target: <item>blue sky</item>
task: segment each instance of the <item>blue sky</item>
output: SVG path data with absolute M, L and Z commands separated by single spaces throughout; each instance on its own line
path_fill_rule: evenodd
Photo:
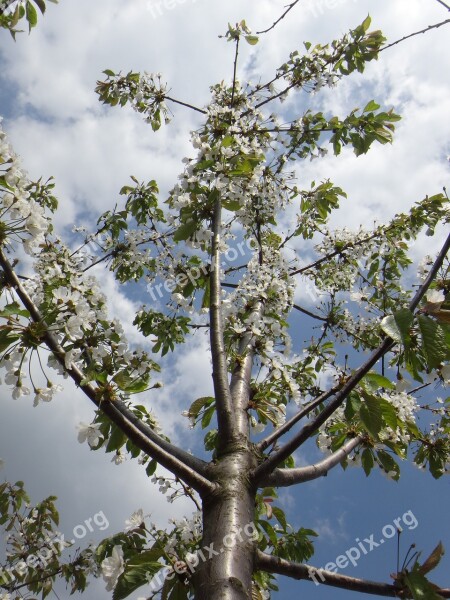
M 210 84 L 232 77 L 233 48 L 217 35 L 226 32 L 227 23 L 245 19 L 254 32 L 267 26 L 283 12 L 284 1 L 157 0 L 62 0 L 58 6 L 51 5 L 31 36 L 21 34 L 15 45 L 6 32 L 0 32 L 0 112 L 5 118 L 4 127 L 31 178 L 55 176 L 60 206 L 55 227 L 66 234 L 74 223 L 89 225 L 93 218 L 119 201 L 118 192 L 133 173 L 138 179 L 156 179 L 162 191 L 170 189 L 182 168 L 181 159 L 190 152 L 189 132 L 199 124 L 196 114 L 177 107 L 172 123 L 155 134 L 132 110 L 101 107 L 93 90 L 104 69 L 158 71 L 168 81 L 172 96 L 201 106 L 208 101 Z M 374 148 L 368 155 L 356 159 L 351 152 L 302 165 L 299 175 L 304 182 L 329 178 L 348 192 L 349 199 L 333 218 L 335 226 L 371 225 L 375 219 L 384 220 L 430 194 L 438 193 L 449 182 L 450 124 L 448 113 L 450 58 L 448 50 L 448 29 L 444 27 L 383 52 L 378 62 L 369 65 L 364 76 L 354 75 L 333 91 L 306 99 L 314 109 L 341 115 L 373 98 L 403 114 L 392 146 Z M 102 452 L 92 453 L 76 439 L 76 424 L 92 419 L 92 405 L 67 381 L 63 391 L 51 404 L 32 409 L 32 399 L 11 400 L 7 385 L 0 388 L 2 406 L 0 456 L 6 463 L 0 475 L 11 480 L 23 479 L 35 502 L 52 492 L 60 498 L 61 529 L 69 538 L 74 528 L 102 510 L 110 523 L 106 535 L 119 530 L 133 510 L 142 507 L 160 526 L 191 509 L 187 500 L 169 505 L 151 485 L 142 468 L 130 461 L 118 467 Z M 281 492 L 280 498 L 292 525 L 310 527 L 321 533 L 313 563 L 323 567 L 372 534 L 380 542 L 383 528 L 406 514 L 413 514 L 418 524 L 413 530 L 405 526 L 401 541 L 403 556 L 411 542 L 428 554 L 440 539 L 450 546 L 449 479 L 436 480 L 406 464 L 399 484 L 374 473 L 368 480 L 361 470 L 336 468 L 326 479 Z M 449 17 L 447 11 L 435 0 L 305 0 L 257 46 L 243 49 L 240 73 L 242 80 L 260 73 L 263 80 L 305 41 L 328 42 L 371 15 L 373 29 L 381 29 L 391 41 Z M 146 397 L 172 439 L 187 448 L 195 442 L 180 413 L 194 398 L 212 393 L 206 341 L 199 335 L 165 363 L 164 386 L 157 398 Z M 341 572 L 387 582 L 395 567 L 395 538 L 387 540 Z M 102 286 L 110 301 L 111 313 L 121 320 L 132 342 L 139 339 L 131 327 L 135 309 L 146 298 L 121 290 L 111 277 L 103 275 Z M 285 600 L 296 590 L 313 600 L 349 598 L 352 594 L 307 583 L 283 582 L 278 598 Z M 438 251 L 443 231 L 434 238 L 420 239 L 412 251 L 415 258 Z M 436 578 L 439 584 L 449 586 L 450 559 L 446 556 Z M 85 597 L 109 598 L 101 581 Z M 106 532 L 95 530 L 82 542 L 102 538 Z M 317 456 L 307 449 L 301 457 L 302 462 Z M 446 396 L 446 389 L 432 390 L 431 395 Z M 297 297 L 312 303 L 299 289 Z

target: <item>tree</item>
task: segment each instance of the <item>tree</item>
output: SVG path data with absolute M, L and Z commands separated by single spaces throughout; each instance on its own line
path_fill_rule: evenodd
M 169 105 L 178 103 L 202 115 L 203 125 L 192 136 L 195 153 L 163 204 L 155 181 L 132 183 L 121 188 L 124 204 L 104 213 L 77 252 L 54 235 L 51 217 L 57 207 L 52 181 L 30 182 L 21 170 L 15 155 L 1 132 L 2 178 L 1 267 L 4 300 L 0 346 L 13 398 L 34 392 L 34 402 L 49 401 L 60 386 L 51 381 L 51 367 L 70 377 L 96 407 L 95 419 L 78 432 L 93 450 L 104 449 L 121 459 L 125 452 L 142 462 L 149 476 L 160 480 L 164 492 L 189 495 L 200 511 L 168 533 L 146 525 L 143 513 L 134 514 L 127 530 L 79 553 L 68 565 L 59 560 L 65 541 L 47 547 L 58 518 L 53 497 L 21 513 L 26 494 L 21 483 L 1 487 L 2 524 L 13 533 L 1 584 L 8 594 L 24 589 L 47 596 L 60 575 L 76 590 L 85 590 L 87 573 L 102 574 L 115 599 L 124 598 L 153 579 L 153 591 L 163 597 L 230 598 L 263 598 L 275 586 L 274 573 L 383 596 L 450 597 L 450 590 L 435 589 L 426 577 L 443 555 L 440 543 L 425 562 L 416 557 L 395 574 L 394 585 L 360 580 L 310 566 L 313 530 L 291 530 L 283 511 L 275 503 L 277 489 L 315 479 L 348 462 L 360 463 L 367 475 L 377 468 L 397 480 L 400 473 L 399 460 L 409 457 L 438 479 L 448 470 L 449 401 L 441 406 L 420 402 L 419 390 L 406 392 L 407 380 L 422 388 L 427 373 L 438 383 L 449 380 L 448 261 L 449 237 L 437 257 L 422 264 L 422 282 L 414 294 L 410 288 L 408 247 L 425 229 L 429 236 L 449 218 L 447 194 L 430 195 L 387 223 L 353 232 L 330 229 L 329 221 L 346 192 L 327 179 L 302 190 L 290 172 L 298 162 L 351 147 L 358 157 L 376 143 L 390 144 L 398 115 L 372 100 L 343 118 L 306 110 L 299 114 L 271 114 L 278 99 L 336 84 L 378 57 L 386 42 L 380 31 L 371 31 L 370 18 L 328 46 L 306 44 L 306 53 L 293 52 L 268 81 L 244 85 L 237 80 L 238 55 L 244 42 L 252 46 L 260 42 L 243 21 L 228 28 L 224 38 L 236 48 L 232 82 L 213 85 L 211 102 L 204 109 L 173 98 L 159 75 L 106 71 L 96 90 L 102 102 L 113 106 L 130 103 L 156 131 L 170 120 Z M 172 295 L 164 310 L 144 305 L 133 321 L 155 354 L 167 355 L 193 333 L 209 332 L 214 395 L 195 399 L 185 408 L 192 425 L 205 430 L 204 452 L 195 457 L 163 436 L 152 413 L 130 398 L 158 387 L 153 378 L 160 368 L 148 352 L 132 348 L 124 338 L 120 325 L 107 317 L 106 300 L 89 271 L 102 263 L 124 284 L 146 280 L 156 296 L 163 287 Z M 301 355 L 291 352 L 295 312 L 316 325 Z M 307 467 L 295 467 L 293 453 L 314 440 L 328 456 Z M 4 26 L 13 30 L 22 17 L 35 24 L 31 1 L 21 7 L 9 6 Z M 299 282 L 317 295 L 314 310 L 294 302 L 294 286 Z M 82 251 L 86 244 L 98 244 L 102 256 L 87 264 Z M 42 366 L 42 385 L 26 363 L 43 365 L 46 351 L 50 353 L 48 368 Z M 174 473 L 173 481 L 154 474 L 158 464 Z M 222 262 L 233 254 L 242 258 L 237 265 Z M 34 273 L 24 260 L 22 249 L 32 257 Z M 295 262 L 289 247 L 304 249 Z M 350 311 L 344 302 L 354 300 Z

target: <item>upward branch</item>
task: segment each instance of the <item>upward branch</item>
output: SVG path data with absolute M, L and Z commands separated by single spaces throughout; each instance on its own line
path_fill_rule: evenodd
M 242 337 L 238 349 L 238 355 L 235 368 L 233 372 L 230 385 L 236 421 L 236 429 L 238 433 L 248 438 L 248 416 L 246 410 L 248 406 L 250 393 L 250 385 L 254 356 L 254 349 L 251 343 L 252 333 L 247 330 Z M 260 318 L 262 310 L 261 304 L 259 302 L 251 314 L 256 317 L 256 321 Z
M 74 382 L 95 405 L 99 409 L 108 416 L 115 425 L 121 429 L 134 444 L 151 457 L 199 492 L 211 491 L 214 486 L 206 477 L 206 463 L 163 439 L 144 423 L 120 400 L 109 401 L 100 399 L 98 389 L 89 383 L 84 383 L 85 375 L 77 366 L 72 363 L 66 368 L 66 353 L 59 343 L 55 335 L 46 329 L 43 339 L 46 345 Z M 22 303 L 35 323 L 46 324 L 38 309 L 27 293 L 2 250 L 0 250 L 0 265 L 3 271 L 7 282 L 16 292 Z
M 357 370 L 353 374 L 336 394 L 334 398 L 318 416 L 302 428 L 299 433 L 272 455 L 256 469 L 253 475 L 258 485 L 262 484 L 267 476 L 283 461 L 287 458 L 315 432 L 323 425 L 326 421 L 341 405 L 352 391 L 377 362 L 381 358 L 394 347 L 395 343 L 389 336 L 371 355 L 367 361 Z M 412 311 L 416 309 L 442 265 L 450 247 L 450 234 L 446 240 L 426 279 L 417 292 L 408 307 Z
M 273 431 L 265 438 L 256 445 L 260 451 L 263 451 L 273 444 L 293 427 L 297 423 L 311 412 L 315 408 L 324 402 L 336 392 L 337 388 L 332 388 L 332 389 L 322 394 L 309 403 L 300 410 L 292 417 L 282 425 L 277 428 Z
M 234 435 L 234 428 L 231 393 L 228 377 L 227 357 L 224 344 L 222 311 L 221 300 L 220 260 L 221 212 L 221 200 L 220 193 L 216 190 L 211 194 L 214 194 L 214 202 L 212 227 L 213 233 L 211 253 L 210 296 L 210 338 L 213 373 L 212 374 L 216 401 L 219 436 L 223 448 L 231 441 Z
M 233 69 L 233 75 L 232 92 L 231 97 L 230 106 L 233 107 L 236 87 L 237 81 L 237 68 L 239 49 L 239 43 L 240 39 L 241 38 L 237 37 L 235 47 L 235 55 Z

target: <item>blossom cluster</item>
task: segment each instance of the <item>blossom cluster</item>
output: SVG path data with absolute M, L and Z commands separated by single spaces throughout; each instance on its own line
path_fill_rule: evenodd
M 3 245 L 9 240 L 18 239 L 22 240 L 24 249 L 29 254 L 34 254 L 43 242 L 50 225 L 49 219 L 45 214 L 45 209 L 32 192 L 36 190 L 21 165 L 19 158 L 12 148 L 2 127 L 0 119 L 0 185 L 1 189 L 0 198 L 0 241 Z
M 394 391 L 380 393 L 378 397 L 380 401 L 385 399 L 395 410 L 397 425 L 393 428 L 391 419 L 384 419 L 381 428 L 376 437 L 371 434 L 370 448 L 374 451 L 378 451 L 384 448 L 385 443 L 400 449 L 405 447 L 411 440 L 410 427 L 414 427 L 416 422 L 416 414 L 420 408 L 415 397 L 404 392 Z M 318 447 L 325 452 L 332 452 L 335 448 L 334 444 L 347 430 L 352 437 L 357 429 L 360 434 L 368 435 L 359 417 L 355 420 L 355 415 L 349 420 L 346 416 L 346 405 L 341 405 L 325 423 L 320 429 L 317 439 Z M 347 458 L 348 464 L 355 466 L 361 466 L 361 460 L 365 445 L 355 447 Z M 398 474 L 396 470 L 386 470 L 386 464 L 380 463 L 388 477 L 397 478 Z
M 44 319 L 46 326 L 27 321 L 26 312 L 14 309 L 8 325 L 11 332 L 11 346 L 0 356 L 0 365 L 6 369 L 5 383 L 13 386 L 12 394 L 14 399 L 28 394 L 33 390 L 35 394 L 34 406 L 41 401 L 48 402 L 61 387 L 51 381 L 44 372 L 45 385 L 32 381 L 30 387 L 24 383 L 27 378 L 25 368 L 28 358 L 43 345 L 47 327 L 65 350 L 63 365 L 51 354 L 48 359 L 48 365 L 64 375 L 74 366 L 82 367 L 86 374 L 86 381 L 93 380 L 102 385 L 109 382 L 115 390 L 125 394 L 146 389 L 152 371 L 159 368 L 144 350 L 130 348 L 121 325 L 117 320 L 109 320 L 106 309 L 106 300 L 95 278 L 85 273 L 85 257 L 72 251 L 60 241 L 50 237 L 49 219 L 46 215 L 46 208 L 54 208 L 55 202 L 48 187 L 31 183 L 22 170 L 18 159 L 8 142 L 4 133 L 0 128 L 0 165 L 4 168 L 1 177 L 2 189 L 0 197 L 0 230 L 3 246 L 21 240 L 25 251 L 34 253 L 34 264 L 35 276 L 24 279 L 23 286 Z M 139 244 L 140 238 L 130 234 L 129 245 L 135 247 Z
M 158 547 L 162 549 L 161 567 L 167 564 L 165 576 L 174 571 L 179 575 L 187 572 L 189 561 L 193 562 L 195 557 L 194 552 L 200 542 L 202 534 L 202 517 L 199 511 L 195 512 L 190 519 L 186 518 L 179 520 L 174 519 L 170 521 L 173 527 L 170 531 L 160 530 L 151 522 L 148 526 L 144 523 L 146 518 L 141 508 L 132 514 L 125 524 L 125 530 L 130 535 L 139 530 L 142 535 L 148 535 L 152 539 L 158 541 Z M 120 544 L 115 544 L 112 548 L 109 556 L 105 557 L 101 563 L 101 570 L 103 578 L 106 583 L 106 590 L 110 591 L 114 589 L 120 576 L 124 573 L 126 566 L 124 547 Z M 150 571 L 148 583 L 151 583 L 152 577 Z

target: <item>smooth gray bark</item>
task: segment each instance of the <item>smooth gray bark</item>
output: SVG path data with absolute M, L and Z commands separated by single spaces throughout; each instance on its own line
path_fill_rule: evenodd
M 251 600 L 252 575 L 254 570 L 254 559 L 256 548 L 254 519 L 256 491 L 248 477 L 248 473 L 254 468 L 255 460 L 251 452 L 243 448 L 224 456 L 215 464 L 211 466 L 211 475 L 217 486 L 213 493 L 203 496 L 203 518 L 204 534 L 202 542 L 202 550 L 205 560 L 200 555 L 200 563 L 194 578 L 196 593 L 196 600 Z

